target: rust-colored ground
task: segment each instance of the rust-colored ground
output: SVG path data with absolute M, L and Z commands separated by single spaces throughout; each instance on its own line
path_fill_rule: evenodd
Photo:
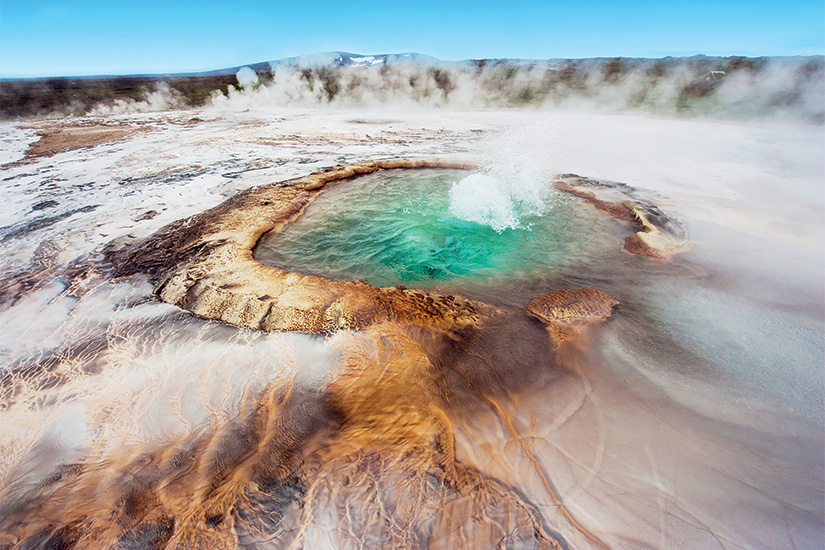
M 86 124 L 73 126 L 62 123 L 45 122 L 29 126 L 29 128 L 36 129 L 40 139 L 30 145 L 25 154 L 24 160 L 34 159 L 83 148 L 93 147 L 125 139 L 146 129 L 127 125 Z

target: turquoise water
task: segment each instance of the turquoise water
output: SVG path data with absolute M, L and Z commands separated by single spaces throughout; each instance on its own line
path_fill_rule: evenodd
M 620 250 L 625 229 L 578 200 L 547 187 L 541 205 L 519 211 L 519 226 L 498 231 L 489 225 L 459 218 L 455 212 L 467 209 L 451 208 L 450 190 L 470 172 L 460 170 L 420 169 L 384 171 L 340 182 L 319 196 L 299 219 L 263 239 L 256 250 L 256 258 L 264 264 L 300 273 L 318 275 L 337 280 L 362 280 L 378 286 L 404 285 L 410 287 L 449 286 L 453 291 L 468 286 L 511 283 L 522 280 L 553 277 L 568 269 L 574 264 L 604 253 L 609 249 Z M 501 210 L 511 210 L 522 206 L 515 201 Z M 472 201 L 477 198 L 471 193 L 462 200 Z

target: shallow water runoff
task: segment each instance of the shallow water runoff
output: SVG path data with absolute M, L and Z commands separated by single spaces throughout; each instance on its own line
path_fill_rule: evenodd
M 806 129 L 578 116 L 560 130 L 570 149 L 564 171 L 630 183 L 635 195 L 685 222 L 691 248 L 666 261 L 625 252 L 624 239 L 639 229 L 602 213 L 579 198 L 553 188 L 550 177 L 530 181 L 487 168 L 476 171 L 433 168 L 385 170 L 328 184 L 296 219 L 263 236 L 253 253 L 260 263 L 294 273 L 465 297 L 486 308 L 478 325 L 454 330 L 393 320 L 322 335 L 262 332 L 208 320 L 158 300 L 144 274 L 115 278 L 94 250 L 81 257 L 40 245 L 75 227 L 106 245 L 119 226 L 122 206 L 142 192 L 135 220 L 157 192 L 160 221 L 123 222 L 123 231 L 145 238 L 179 216 L 161 208 L 173 188 L 189 213 L 204 211 L 234 194 L 238 167 L 215 161 L 189 180 L 169 170 L 144 178 L 139 186 L 122 178 L 95 192 L 99 211 L 79 212 L 0 240 L 2 251 L 36 249 L 40 264 L 10 263 L 3 283 L 0 358 L 0 548 L 219 548 L 248 549 L 293 548 L 814 549 L 825 541 L 825 387 L 825 302 L 821 245 L 823 164 L 810 153 L 824 137 Z M 585 327 L 576 337 L 561 341 L 525 308 L 533 297 L 565 289 L 604 290 L 620 302 L 605 322 Z M 50 178 L 108 158 L 139 164 L 155 158 L 170 136 L 148 133 L 129 150 L 51 158 Z M 43 184 L 33 168 L 7 169 L 27 212 Z M 193 148 L 223 138 L 227 122 L 169 129 L 193 133 Z M 91 201 L 83 189 L 56 179 L 54 196 L 76 208 Z M 248 188 L 310 172 L 288 163 L 281 171 L 237 184 Z M 310 160 L 322 154 L 298 139 L 294 148 Z M 216 196 L 202 199 L 207 182 Z

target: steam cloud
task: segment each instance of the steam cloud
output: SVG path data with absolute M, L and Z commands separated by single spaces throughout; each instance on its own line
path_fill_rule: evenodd
M 415 54 L 360 56 L 331 53 L 261 64 L 207 74 L 11 80 L 0 82 L 0 118 L 76 115 L 105 115 L 204 107 L 216 114 L 252 110 L 265 112 L 290 107 L 312 107 L 400 109 L 435 108 L 461 110 L 520 108 L 551 111 L 639 112 L 657 115 L 722 119 L 780 119 L 825 124 L 825 56 L 752 58 L 695 56 L 688 58 L 634 59 L 630 58 L 532 61 L 514 60 L 480 60 L 445 62 Z
M 116 115 L 132 113 L 154 112 L 168 110 L 183 107 L 183 102 L 179 93 L 164 82 L 160 82 L 155 85 L 155 89 L 151 92 L 147 94 L 145 100 L 119 99 L 111 104 L 100 104 L 88 114 L 95 115 Z
M 361 107 L 391 105 L 395 108 L 430 107 L 469 109 L 512 107 L 546 108 L 569 108 L 609 111 L 631 111 L 728 118 L 792 118 L 817 123 L 825 123 L 825 60 L 821 57 L 793 58 L 709 58 L 700 56 L 692 58 L 650 60 L 628 59 L 602 59 L 533 62 L 502 60 L 449 63 L 427 63 L 388 59 L 384 62 L 338 66 L 325 59 L 312 63 L 272 64 L 271 71 L 260 81 L 252 69 L 246 67 L 237 72 L 238 87 L 229 87 L 227 93 L 213 92 L 210 108 L 219 112 L 299 106 Z
M 236 73 L 236 77 L 240 88 L 246 88 L 256 86 L 259 82 L 259 78 L 257 74 L 254 70 L 249 67 L 243 67 Z

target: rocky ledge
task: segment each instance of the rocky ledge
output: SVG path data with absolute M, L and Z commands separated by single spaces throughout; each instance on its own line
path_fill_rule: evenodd
M 562 290 L 533 298 L 527 307 L 529 312 L 546 323 L 558 340 L 562 340 L 576 335 L 583 326 L 600 323 L 610 317 L 615 306 L 619 305 L 619 301 L 611 295 L 601 290 L 588 288 L 573 290 Z
M 636 196 L 636 190 L 625 183 L 593 180 L 573 174 L 564 174 L 556 177 L 553 183 L 556 188 L 579 198 L 592 205 L 599 211 L 612 217 L 635 225 L 640 230 L 625 239 L 624 249 L 633 254 L 661 259 L 669 259 L 689 248 L 687 231 L 680 221 L 668 215 L 655 205 Z

